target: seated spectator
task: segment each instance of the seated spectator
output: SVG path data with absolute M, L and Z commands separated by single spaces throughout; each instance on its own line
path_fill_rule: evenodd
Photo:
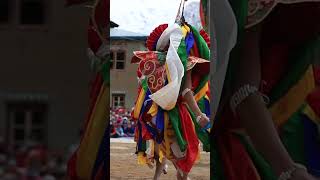
M 127 124 L 128 122 L 128 118 L 127 117 L 123 117 L 122 119 L 122 121 L 123 119 L 122 124 Z
M 129 137 L 134 137 L 134 133 L 135 129 L 131 122 L 129 122 L 124 129 L 124 133 Z
M 17 167 L 22 168 L 26 166 L 26 158 L 28 153 L 28 149 L 26 145 L 20 145 L 22 146 L 17 147 L 15 155 L 16 163 Z
M 32 143 L 28 142 L 23 144 L 18 144 L 10 146 L 0 138 L 0 180 L 47 180 L 66 179 L 66 159 L 69 156 L 64 156 L 68 153 L 67 149 L 62 151 L 57 150 L 55 151 L 50 151 L 43 145 L 39 143 Z
M 125 135 L 123 129 L 121 125 L 122 124 L 118 122 L 120 121 L 117 121 L 116 128 L 116 132 L 119 138 L 120 137 L 124 137 Z
M 32 149 L 29 153 L 26 160 L 27 166 L 27 170 L 25 175 L 23 178 L 23 180 L 30 180 L 28 179 L 36 180 L 41 179 L 40 173 L 42 169 L 44 161 L 43 160 L 44 157 L 42 156 L 45 155 L 41 153 L 44 153 L 39 149 Z
M 113 122 L 112 126 L 110 128 L 110 137 L 115 138 L 119 137 L 116 131 L 115 122 Z
M 8 160 L 8 161 L 7 165 L 3 174 L 2 180 L 10 180 L 21 179 L 21 174 L 19 173 L 17 168 L 16 165 L 15 159 L 12 159 Z
M 125 138 L 126 137 L 128 136 L 127 131 L 128 133 L 128 125 L 127 121 L 124 121 L 122 127 L 124 134 Z

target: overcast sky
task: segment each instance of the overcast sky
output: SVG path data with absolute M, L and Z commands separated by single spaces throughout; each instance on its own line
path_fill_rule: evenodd
M 166 23 L 173 23 L 175 19 L 179 6 L 181 0 L 111 0 L 110 3 L 111 3 L 110 7 L 111 9 L 110 16 L 111 20 L 118 24 L 119 24 L 119 28 L 131 31 L 148 35 L 155 27 L 161 24 Z M 187 3 L 194 2 L 194 1 L 198 2 L 201 0 L 188 0 Z

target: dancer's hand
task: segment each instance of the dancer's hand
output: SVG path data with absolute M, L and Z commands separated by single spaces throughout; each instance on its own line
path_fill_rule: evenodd
M 208 117 L 206 116 L 201 116 L 201 119 L 199 120 L 199 124 L 201 128 L 205 127 L 210 121 Z

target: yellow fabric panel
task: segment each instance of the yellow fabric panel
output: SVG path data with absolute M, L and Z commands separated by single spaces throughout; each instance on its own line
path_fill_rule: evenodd
M 159 148 L 159 162 L 162 163 L 164 158 L 164 154 L 161 148 Z
M 190 28 L 186 25 L 185 25 L 181 27 L 182 31 L 183 37 L 186 37 L 187 33 L 190 32 Z
M 154 141 L 153 140 L 149 140 L 149 142 L 150 148 L 149 146 L 150 150 L 150 156 L 153 157 L 154 157 L 154 148 L 155 150 Z
M 194 97 L 197 102 L 203 97 L 206 96 L 206 93 L 209 89 L 208 81 L 205 85 Z
M 187 34 L 187 30 L 183 27 L 181 28 L 184 39 L 185 38 Z
M 174 136 L 174 131 L 168 130 L 167 131 L 167 135 L 170 136 Z
M 147 158 L 147 156 L 145 156 L 144 152 L 138 152 L 138 158 L 137 156 L 138 164 L 141 165 L 146 165 L 148 161 Z
M 164 112 L 164 117 L 165 123 L 164 134 L 165 150 L 166 157 L 169 159 L 172 159 L 173 157 L 171 153 L 171 141 L 170 136 L 168 132 L 170 131 L 169 122 L 169 116 L 167 112 Z
M 92 170 L 94 165 L 99 148 L 101 142 L 105 132 L 106 127 L 109 125 L 108 112 L 106 108 L 109 106 L 109 101 L 107 101 L 109 97 L 109 89 L 105 83 L 101 88 L 100 92 L 93 110 L 85 132 L 84 136 L 77 152 L 77 163 L 76 167 L 77 171 L 77 175 L 81 178 L 86 179 L 90 179 Z
M 158 111 L 158 106 L 154 101 L 151 107 L 148 112 L 148 114 L 149 114 L 153 117 L 157 115 Z
M 289 90 L 287 94 L 278 101 L 269 109 L 272 114 L 274 120 L 277 125 L 280 126 L 283 124 L 290 118 L 292 114 L 298 110 L 304 102 L 307 96 L 315 87 L 313 69 L 311 65 L 303 76 L 298 82 L 298 83 Z
M 188 31 L 186 32 L 191 32 L 191 28 L 190 30 L 189 26 L 185 25 L 183 27 Z
M 139 92 L 139 96 L 137 100 L 136 104 L 134 108 L 134 112 L 133 115 L 135 119 L 138 119 L 140 114 L 141 109 L 143 105 L 143 100 L 144 102 L 145 96 L 146 94 L 144 89 L 141 89 L 140 94 Z

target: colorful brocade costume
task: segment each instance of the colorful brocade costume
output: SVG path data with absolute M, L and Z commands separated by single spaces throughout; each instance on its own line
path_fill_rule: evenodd
M 281 139 L 293 160 L 306 166 L 310 174 L 320 177 L 320 98 L 318 60 L 320 52 L 320 31 L 318 20 L 320 16 L 320 1 L 314 0 L 241 0 L 233 1 L 229 0 L 236 16 L 238 24 L 238 38 L 236 46 L 231 53 L 224 89 L 231 89 L 237 70 L 237 63 L 241 63 L 239 58 L 245 29 L 258 24 L 261 26 L 261 86 L 260 90 L 270 98 L 269 109 L 278 130 Z M 230 108 L 226 106 L 216 118 L 211 155 L 212 170 L 211 179 L 218 180 L 276 180 L 276 176 L 268 163 L 255 149 L 247 139 L 239 120 L 232 115 Z
M 196 102 L 203 113 L 210 117 L 209 86 L 208 82 L 210 53 L 209 49 L 210 43 L 209 37 L 202 29 L 200 32 L 190 25 L 186 24 L 181 26 L 177 24 L 170 26 L 163 24 L 156 28 L 150 35 L 147 41 L 147 45 L 148 51 L 136 51 L 132 59 L 132 63 L 138 63 L 138 68 L 139 90 L 132 116 L 136 122 L 137 126 L 135 134 L 135 140 L 137 144 L 138 164 L 147 164 L 154 160 L 154 146 L 156 142 L 160 146 L 159 159 L 161 163 L 163 156 L 171 160 L 175 159 L 179 169 L 185 172 L 189 172 L 196 161 L 199 157 L 200 151 L 200 141 L 202 142 L 204 151 L 210 151 L 209 136 L 209 131 L 201 131 L 201 127 L 196 123 L 196 117 L 186 104 L 181 94 L 186 72 L 192 69 L 192 88 Z M 183 157 L 178 159 L 173 152 L 174 147 L 183 153 Z

